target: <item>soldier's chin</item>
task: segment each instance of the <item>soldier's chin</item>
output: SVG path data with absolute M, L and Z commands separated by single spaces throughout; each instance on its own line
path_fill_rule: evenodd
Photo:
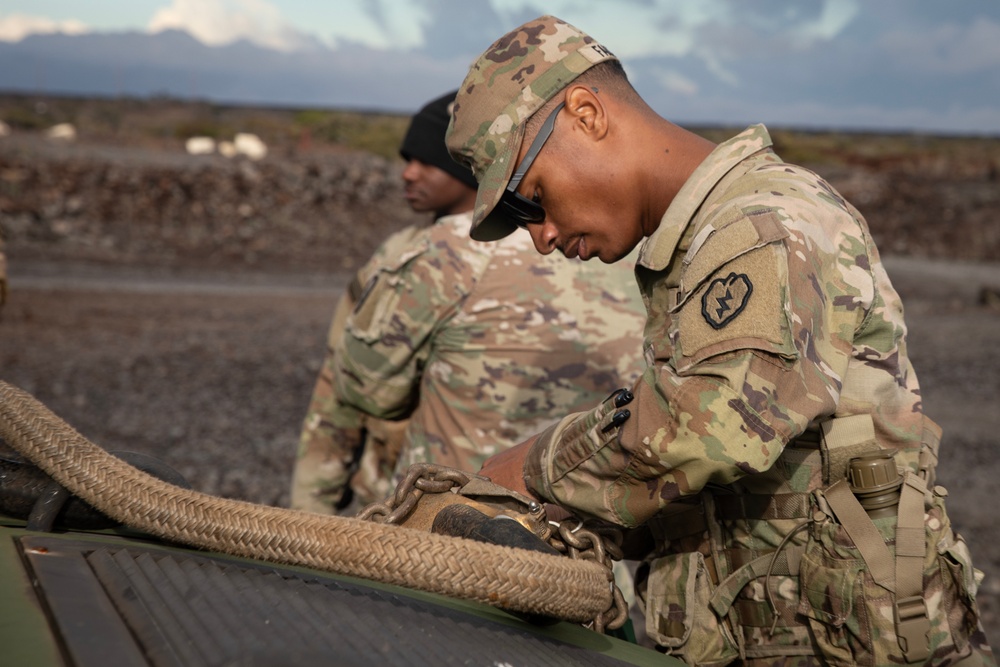
M 629 254 L 629 250 L 625 252 L 619 252 L 609 253 L 599 252 L 596 256 L 603 264 L 613 264 L 625 258 Z
M 429 212 L 432 209 L 427 204 L 424 198 L 417 196 L 411 196 L 407 195 L 405 198 L 412 211 L 419 213 Z

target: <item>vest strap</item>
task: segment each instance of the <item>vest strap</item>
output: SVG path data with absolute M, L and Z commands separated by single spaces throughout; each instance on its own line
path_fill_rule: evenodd
M 748 519 L 761 520 L 801 519 L 809 517 L 811 513 L 810 496 L 804 493 L 790 493 L 788 494 L 762 495 L 758 494 L 722 495 L 714 496 L 717 518 L 724 520 L 744 520 Z
M 852 492 L 846 479 L 842 479 L 829 487 L 824 494 L 831 508 L 836 515 L 841 525 L 857 547 L 875 582 L 891 593 L 896 591 L 894 560 L 881 535 L 862 506 Z
M 710 605 L 720 618 L 726 615 L 740 591 L 753 580 L 771 573 L 781 575 L 797 576 L 801 560 L 804 550 L 804 546 L 788 546 L 775 556 L 773 552 L 764 554 L 752 560 L 736 570 L 718 585 L 710 600 Z
M 924 416 L 921 443 L 922 444 L 918 460 L 919 473 L 928 489 L 934 484 L 935 471 L 938 460 L 938 454 L 942 430 L 934 421 Z
M 926 604 L 923 598 L 923 564 L 927 546 L 924 525 L 924 496 L 927 488 L 920 476 L 908 471 L 905 477 L 900 496 L 896 534 L 896 600 L 894 608 L 896 631 L 900 647 L 907 662 L 921 662 L 929 657 L 929 639 L 930 624 Z
M 842 480 L 829 487 L 824 494 L 831 508 L 861 554 L 875 582 L 894 595 L 894 625 L 900 649 L 908 663 L 921 662 L 929 658 L 929 638 L 930 624 L 926 603 L 923 597 L 923 562 L 927 548 L 924 527 L 924 496 L 927 488 L 920 476 L 908 470 L 901 489 L 895 539 L 895 558 L 890 552 L 879 532 L 850 489 L 846 480 Z

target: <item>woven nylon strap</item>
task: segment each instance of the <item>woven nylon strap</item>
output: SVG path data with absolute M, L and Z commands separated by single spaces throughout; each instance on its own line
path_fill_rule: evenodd
M 770 574 L 797 576 L 804 547 L 798 546 L 788 546 L 775 556 L 773 552 L 755 558 L 738 569 L 719 583 L 710 600 L 710 605 L 720 618 L 725 617 L 740 591 L 749 583 L 755 579 Z
M 922 445 L 919 457 L 919 471 L 921 477 L 929 489 L 933 486 L 936 466 L 938 462 L 938 454 L 942 432 L 941 427 L 925 416 L 922 431 Z
M 923 565 L 927 547 L 924 525 L 924 499 L 926 488 L 923 478 L 909 471 L 905 476 L 899 503 L 896 536 L 896 590 L 895 621 L 898 640 L 904 656 L 908 662 L 924 661 L 929 655 L 928 636 L 930 625 L 926 604 L 923 598 Z
M 894 558 L 871 519 L 851 491 L 846 480 L 839 481 L 826 490 L 825 495 L 831 508 L 861 554 L 875 582 L 895 595 L 894 613 L 895 629 L 900 647 L 907 662 L 920 662 L 929 656 L 928 634 L 930 627 L 926 604 L 923 598 L 923 561 L 927 548 L 924 530 L 924 497 L 926 487 L 920 477 L 908 471 L 901 491 L 896 530 L 896 554 Z

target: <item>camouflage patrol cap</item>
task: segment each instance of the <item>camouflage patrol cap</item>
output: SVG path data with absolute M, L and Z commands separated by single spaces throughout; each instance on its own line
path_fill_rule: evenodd
M 471 168 L 479 184 L 471 235 L 474 240 L 490 241 L 502 238 L 515 230 L 516 226 L 497 205 L 512 175 L 524 135 L 525 121 L 581 74 L 599 63 L 618 58 L 588 35 L 558 18 L 546 15 L 528 22 L 506 34 L 491 45 L 473 64 L 459 89 L 446 137 L 447 146 L 453 158 Z

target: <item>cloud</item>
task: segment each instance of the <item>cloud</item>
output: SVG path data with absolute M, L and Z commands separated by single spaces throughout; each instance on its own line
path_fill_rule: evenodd
M 421 28 L 429 18 L 424 3 L 420 1 L 407 3 L 403 5 L 396 0 L 360 0 L 362 4 L 361 9 L 378 27 L 380 32 L 387 41 L 382 44 L 383 48 L 405 48 L 423 45 L 423 32 Z
M 669 69 L 652 72 L 654 77 L 667 93 L 682 95 L 686 97 L 692 97 L 698 94 L 699 90 L 697 83 L 679 73 L 675 70 Z
M 32 34 L 51 34 L 55 33 L 74 34 L 82 34 L 88 32 L 87 26 L 83 23 L 76 20 L 56 21 L 43 17 L 20 14 L 12 14 L 5 16 L 0 15 L 0 41 L 17 42 Z
M 184 30 L 206 44 L 216 46 L 244 39 L 264 47 L 282 51 L 292 51 L 315 45 L 315 41 L 288 23 L 275 6 L 264 0 L 172 0 L 170 6 L 157 10 L 147 27 L 153 33 L 171 29 Z
M 985 17 L 980 17 L 967 25 L 945 24 L 923 33 L 914 35 L 907 31 L 897 30 L 887 33 L 880 41 L 880 45 L 888 56 L 898 65 L 908 70 L 945 75 L 967 74 L 976 72 L 997 71 L 1000 67 L 1000 23 Z

